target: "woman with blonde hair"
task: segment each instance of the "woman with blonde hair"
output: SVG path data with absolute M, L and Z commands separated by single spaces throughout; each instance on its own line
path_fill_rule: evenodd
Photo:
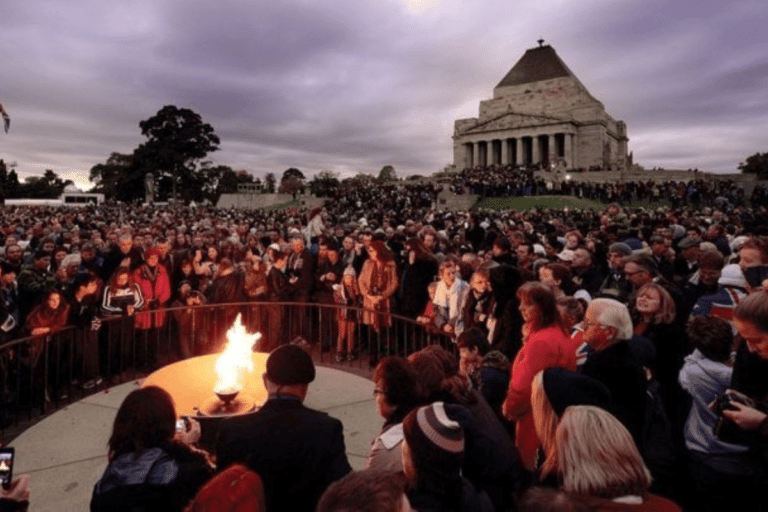
M 560 420 L 567 407 L 577 405 L 592 405 L 609 410 L 612 398 L 610 391 L 604 384 L 597 380 L 580 373 L 558 368 L 552 368 L 540 372 L 535 376 L 532 385 L 531 402 L 533 419 L 537 435 L 540 440 L 543 458 L 536 461 L 541 463 L 540 470 L 540 475 L 555 474 L 554 464 L 557 458 L 553 455 L 556 450 L 555 436 Z
M 680 507 L 666 499 L 648 492 L 651 482 L 651 476 L 629 432 L 614 416 L 599 407 L 582 405 L 567 407 L 555 432 L 555 450 L 550 456 L 554 457 L 552 466 L 559 478 L 561 489 L 576 496 L 597 511 L 648 511 L 663 512 L 682 511 Z

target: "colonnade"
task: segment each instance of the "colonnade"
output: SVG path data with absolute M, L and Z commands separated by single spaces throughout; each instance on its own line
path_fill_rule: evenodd
M 490 165 L 525 165 L 548 164 L 564 159 L 567 165 L 572 165 L 574 161 L 573 154 L 573 133 L 555 133 L 553 134 L 527 135 L 526 136 L 473 141 L 464 143 L 465 151 L 465 162 L 467 169 L 478 166 L 483 167 Z

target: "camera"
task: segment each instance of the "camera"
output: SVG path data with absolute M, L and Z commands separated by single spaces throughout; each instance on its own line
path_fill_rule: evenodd
M 733 443 L 744 444 L 743 438 L 745 433 L 733 422 L 723 416 L 723 411 L 728 410 L 734 410 L 738 409 L 732 404 L 739 403 L 753 408 L 755 404 L 751 399 L 743 394 L 731 391 L 731 393 L 727 393 L 720 395 L 714 400 L 713 411 L 718 417 L 713 429 L 715 436 L 720 440 Z

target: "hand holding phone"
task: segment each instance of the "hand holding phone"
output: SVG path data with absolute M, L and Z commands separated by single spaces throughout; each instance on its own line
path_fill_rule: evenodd
M 198 442 L 201 436 L 201 426 L 199 422 L 188 416 L 183 416 L 176 422 L 177 434 L 177 438 L 184 442 L 184 443 L 192 445 Z
M 15 448 L 11 447 L 0 448 L 0 486 L 6 490 L 10 489 L 12 478 L 15 453 Z
M 8 490 L 0 487 L 0 498 L 20 503 L 28 502 L 30 498 L 30 475 L 25 474 L 12 481 Z

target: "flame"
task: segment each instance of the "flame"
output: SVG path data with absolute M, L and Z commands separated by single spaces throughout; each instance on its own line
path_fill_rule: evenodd
M 242 390 L 241 376 L 245 373 L 250 373 L 254 371 L 252 356 L 253 345 L 261 338 L 261 333 L 249 334 L 242 323 L 240 314 L 238 314 L 233 324 L 226 333 L 227 343 L 222 353 L 217 359 L 214 367 L 217 375 L 217 381 L 214 388 L 215 392 Z

